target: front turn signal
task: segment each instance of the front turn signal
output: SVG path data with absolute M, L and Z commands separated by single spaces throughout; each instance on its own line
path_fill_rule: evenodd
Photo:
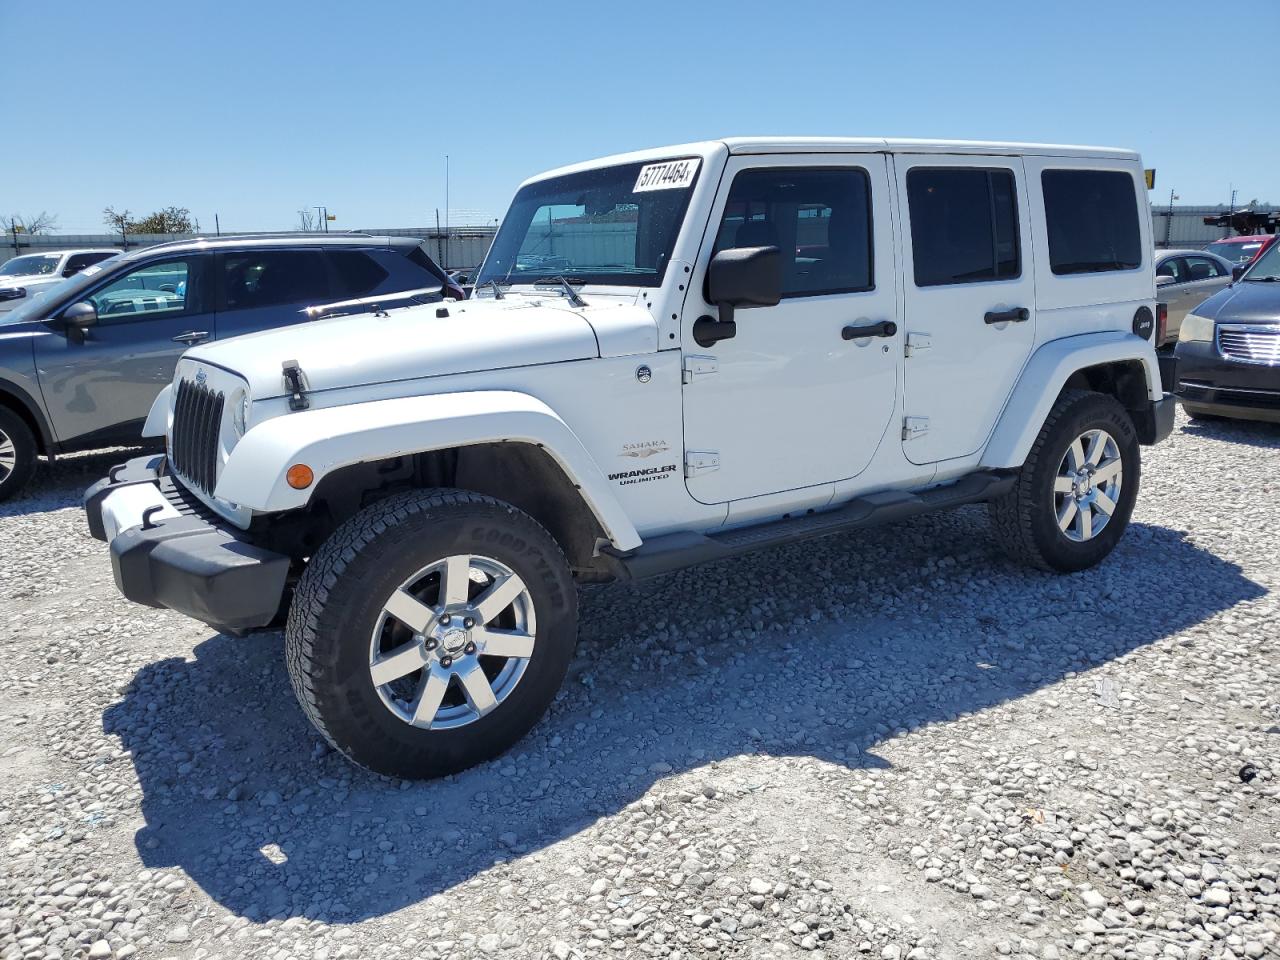
M 305 464 L 294 464 L 286 471 L 286 481 L 292 488 L 301 490 L 310 487 L 314 480 L 314 474 L 312 468 Z

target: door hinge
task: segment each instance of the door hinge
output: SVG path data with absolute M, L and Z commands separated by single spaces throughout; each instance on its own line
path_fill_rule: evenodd
M 902 439 L 905 441 L 919 437 L 927 433 L 929 429 L 929 419 L 926 417 L 905 417 L 903 421 L 902 434 Z
M 915 333 L 909 333 L 906 338 L 905 355 L 909 357 L 916 355 L 921 352 L 931 348 L 931 335 Z
M 720 456 L 718 451 L 686 451 L 685 462 L 685 478 L 691 478 L 719 470 L 720 466 Z
M 684 359 L 683 374 L 683 384 L 691 384 L 698 378 L 718 374 L 718 361 L 714 356 L 686 355 Z

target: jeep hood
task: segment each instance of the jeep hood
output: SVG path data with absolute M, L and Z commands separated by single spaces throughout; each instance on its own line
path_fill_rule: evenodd
M 362 314 L 302 323 L 203 345 L 188 351 L 184 358 L 224 368 L 245 378 L 256 401 L 286 394 L 281 364 L 296 360 L 304 375 L 308 392 L 434 376 L 594 358 L 600 354 L 593 326 L 579 314 L 560 305 L 511 298 L 503 301 L 471 301 L 432 304 L 391 310 L 383 314 Z

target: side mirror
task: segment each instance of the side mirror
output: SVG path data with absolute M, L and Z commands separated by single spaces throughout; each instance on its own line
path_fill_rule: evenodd
M 83 330 L 96 324 L 98 320 L 98 315 L 95 307 L 90 301 L 81 301 L 72 304 L 63 310 L 57 319 L 66 326 Z
M 61 271 L 61 277 L 68 278 L 79 272 L 80 268 L 68 266 Z
M 781 251 L 775 246 L 725 249 L 717 254 L 710 263 L 707 276 L 707 299 L 718 307 L 719 318 L 701 317 L 694 323 L 693 336 L 698 345 L 705 347 L 736 335 L 735 308 L 776 305 L 781 299 L 782 277 Z
M 1232 268 L 1232 281 L 1234 282 L 1240 280 L 1246 269 L 1246 266 L 1242 265 L 1237 265 Z
M 1176 278 L 1169 275 L 1157 275 L 1155 279 L 1156 285 L 1158 288 L 1176 282 Z

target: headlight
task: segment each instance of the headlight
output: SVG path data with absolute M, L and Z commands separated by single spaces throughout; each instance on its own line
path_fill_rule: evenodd
M 1211 342 L 1214 338 L 1214 321 L 1191 313 L 1182 320 L 1179 335 L 1179 341 L 1190 341 Z
M 233 427 L 239 435 L 243 435 L 246 430 L 250 409 L 250 399 L 247 393 L 240 393 L 238 397 L 233 397 L 231 415 Z

